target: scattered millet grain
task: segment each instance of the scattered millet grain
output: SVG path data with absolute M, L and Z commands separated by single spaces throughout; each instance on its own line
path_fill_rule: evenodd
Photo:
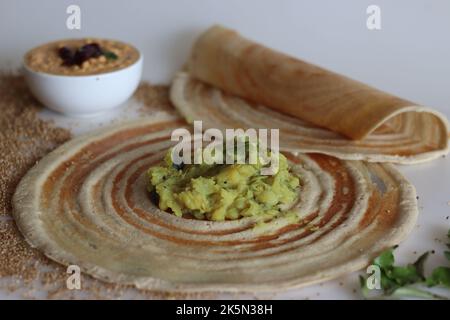
M 149 110 L 154 111 L 163 111 L 176 112 L 170 100 L 169 95 L 169 86 L 165 85 L 152 85 L 146 82 L 142 82 L 136 91 L 134 95 L 135 99 L 142 104 L 142 105 L 139 111 L 141 113 L 148 113 Z
M 60 299 L 118 299 L 122 298 L 155 299 L 183 299 L 210 298 L 216 296 L 209 294 L 180 294 L 138 290 L 133 287 L 106 283 L 83 274 L 81 280 L 81 290 L 68 290 L 66 286 L 67 275 L 65 267 L 47 258 L 37 250 L 30 247 L 17 229 L 11 217 L 11 198 L 17 184 L 25 173 L 43 156 L 70 138 L 70 132 L 38 118 L 38 113 L 41 107 L 28 91 L 22 75 L 0 74 L 0 291 L 21 296 L 27 299 L 37 298 Z M 142 84 L 135 95 L 145 106 L 142 112 L 172 108 L 168 96 L 168 87 Z
M 37 116 L 40 106 L 27 90 L 24 80 L 21 76 L 11 75 L 0 75 L 0 187 L 0 215 L 11 214 L 11 197 L 17 184 L 26 171 L 36 163 L 39 159 L 57 146 L 70 138 L 70 132 L 64 129 L 57 128 L 51 124 L 40 120 Z

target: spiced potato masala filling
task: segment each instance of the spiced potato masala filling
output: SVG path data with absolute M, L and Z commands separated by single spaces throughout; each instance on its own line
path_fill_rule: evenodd
M 259 161 L 255 164 L 174 164 L 171 150 L 169 150 L 161 164 L 148 170 L 149 183 L 148 187 L 152 201 L 162 210 L 169 212 L 177 216 L 190 215 L 197 219 L 214 221 L 233 220 L 244 217 L 259 216 L 270 219 L 280 215 L 287 214 L 298 197 L 300 181 L 298 177 L 291 172 L 286 157 L 280 153 L 278 171 L 272 175 L 261 175 L 263 164 Z
M 128 67 L 137 61 L 140 55 L 137 49 L 130 45 L 119 41 L 102 39 L 95 39 L 88 38 L 84 39 L 61 40 L 49 43 L 43 45 L 35 48 L 28 52 L 25 57 L 25 65 L 34 71 L 58 75 L 90 75 L 110 72 Z

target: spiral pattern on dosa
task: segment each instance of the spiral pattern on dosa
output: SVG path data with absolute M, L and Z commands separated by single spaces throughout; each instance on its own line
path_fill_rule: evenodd
M 248 101 L 226 93 L 201 81 L 195 79 L 186 73 L 181 72 L 175 77 L 171 89 L 171 100 L 180 113 L 190 122 L 197 120 L 203 121 L 203 128 L 272 128 L 280 130 L 280 148 L 285 150 L 305 152 L 317 152 L 349 160 L 364 160 L 374 162 L 390 162 L 406 164 L 419 163 L 433 159 L 448 153 L 448 141 L 446 121 L 444 117 L 430 109 L 419 107 L 411 107 L 411 112 L 403 112 L 389 119 L 363 140 L 351 140 L 339 134 L 274 110 L 260 105 L 253 104 Z M 316 95 L 327 94 L 325 89 L 323 93 L 317 88 L 312 94 Z M 343 113 L 342 117 L 352 117 Z
M 139 288 L 178 291 L 254 291 L 283 289 L 329 279 L 363 267 L 382 249 L 400 242 L 413 227 L 417 213 L 414 188 L 392 166 L 358 161 L 345 161 L 319 154 L 303 155 L 286 153 L 294 173 L 300 175 L 301 185 L 298 200 L 293 207 L 301 219 L 293 224 L 291 219 L 280 217 L 260 227 L 254 227 L 257 218 L 245 218 L 234 221 L 217 222 L 180 218 L 159 210 L 149 199 L 146 189 L 146 170 L 161 160 L 171 143 L 170 134 L 173 129 L 185 126 L 184 120 L 162 112 L 158 116 L 100 130 L 77 138 L 65 144 L 41 160 L 21 181 L 14 196 L 14 217 L 19 228 L 31 245 L 40 249 L 49 257 L 65 265 L 76 264 L 92 276 L 111 282 L 133 284 Z

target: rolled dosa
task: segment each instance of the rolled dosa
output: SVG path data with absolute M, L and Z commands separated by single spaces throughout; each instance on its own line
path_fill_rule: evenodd
M 411 102 L 381 91 L 349 78 L 273 50 L 244 38 L 234 31 L 215 25 L 200 36 L 193 48 L 186 70 L 190 76 L 225 92 L 242 98 L 252 104 L 262 105 L 280 113 L 285 114 L 339 134 L 351 140 L 363 140 L 378 129 L 382 132 L 388 127 L 394 127 L 395 136 L 385 135 L 383 142 L 387 142 L 401 135 L 404 143 L 413 141 L 423 145 L 405 156 L 427 154 L 418 160 L 428 160 L 448 152 L 448 123 L 445 116 L 429 108 L 418 106 Z M 367 154 L 384 155 L 383 150 L 380 146 Z M 403 125 L 407 119 L 414 119 L 418 121 L 409 121 L 409 125 Z M 189 111 L 184 108 L 185 116 L 189 116 Z M 172 99 L 178 109 L 179 102 Z M 415 162 L 414 157 L 405 162 Z M 192 110 L 191 114 L 195 116 L 196 110 Z M 414 116 L 405 116 L 405 114 L 414 114 Z
M 405 112 L 388 120 L 362 140 L 351 140 L 342 135 L 302 120 L 227 93 L 202 81 L 196 79 L 184 72 L 179 72 L 172 82 L 170 97 L 174 105 L 187 121 L 202 120 L 203 128 L 217 128 L 223 130 L 230 128 L 256 128 L 279 129 L 280 139 L 279 143 L 280 149 L 289 151 L 325 154 L 348 160 L 363 160 L 373 162 L 388 162 L 406 164 L 413 164 L 428 161 L 448 153 L 447 137 L 443 136 L 443 128 L 435 123 L 439 120 L 432 113 L 424 112 Z

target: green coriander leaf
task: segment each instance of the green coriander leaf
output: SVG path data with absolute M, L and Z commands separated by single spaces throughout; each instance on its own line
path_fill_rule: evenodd
M 446 247 L 450 249 L 450 230 L 449 228 L 447 235 L 449 241 L 446 245 L 448 246 Z M 450 251 L 446 251 L 445 250 L 444 255 L 448 261 L 449 259 L 450 261 Z
M 380 281 L 381 287 L 385 294 L 389 294 L 388 295 L 395 291 L 398 287 L 399 289 L 399 284 L 394 280 L 390 278 L 383 272 L 382 271 Z
M 405 286 L 397 289 L 389 296 L 392 298 L 414 298 L 427 299 L 431 299 L 446 300 L 447 298 L 430 292 L 425 290 L 420 289 L 412 286 Z
M 374 259 L 374 264 L 379 266 L 382 270 L 386 271 L 390 269 L 393 265 L 395 261 L 394 254 L 393 256 L 393 251 L 396 247 L 385 250 L 379 256 Z
M 409 266 L 402 267 L 398 267 L 396 266 L 392 267 L 392 269 L 387 272 L 388 277 L 392 279 L 397 283 L 402 286 L 408 284 L 414 283 L 422 280 L 422 279 L 418 273 L 416 267 L 412 265 L 407 265 Z
M 359 275 L 359 281 L 361 289 L 366 288 L 366 278 L 361 275 Z
M 450 251 L 445 251 L 444 254 L 447 260 L 450 260 Z
M 435 269 L 429 277 L 425 277 L 424 267 L 430 252 L 423 253 L 413 264 L 409 264 L 405 266 L 394 266 L 395 258 L 393 252 L 396 247 L 383 251 L 378 257 L 374 259 L 373 263 L 381 268 L 381 287 L 384 294 L 378 295 L 373 295 L 369 296 L 369 291 L 365 278 L 360 276 L 361 290 L 365 298 L 378 299 L 416 298 L 429 299 L 448 299 L 448 297 L 438 295 L 423 288 L 422 285 L 427 285 L 428 287 L 439 286 L 450 288 L 450 266 L 442 266 Z M 450 251 L 445 251 L 444 254 L 447 260 L 450 260 Z M 450 229 L 447 234 L 450 240 Z M 450 241 L 446 247 L 450 248 Z
M 367 279 L 360 275 L 359 278 L 360 286 L 363 297 L 367 299 L 368 297 L 369 299 L 369 290 L 366 283 Z
M 413 265 L 414 265 L 416 269 L 418 274 L 421 278 L 421 280 L 423 280 L 425 279 L 424 268 L 425 263 L 429 255 L 429 252 L 426 252 L 420 256 L 414 263 Z
M 431 287 L 431 286 L 435 286 L 440 285 L 450 288 L 450 267 L 445 267 L 441 266 L 434 269 L 431 275 L 431 276 L 426 279 L 426 284 Z

